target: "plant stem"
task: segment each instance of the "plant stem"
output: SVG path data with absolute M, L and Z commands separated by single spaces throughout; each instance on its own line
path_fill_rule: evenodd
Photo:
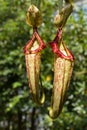
M 59 13 L 61 11 L 63 4 L 63 0 L 59 0 Z
M 39 10 L 40 8 L 40 6 L 41 0 L 35 0 L 37 1 L 36 4 L 38 8 Z
M 31 0 L 31 4 L 32 4 L 36 5 L 40 10 L 40 6 L 41 0 Z
M 31 4 L 37 5 L 37 0 L 31 0 Z

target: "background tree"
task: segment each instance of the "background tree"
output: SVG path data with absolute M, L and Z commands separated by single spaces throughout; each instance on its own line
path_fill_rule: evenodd
M 45 0 L 41 1 L 40 8 L 42 12 L 43 18 L 43 22 L 38 31 L 48 46 L 43 53 L 42 57 L 41 76 L 43 85 L 45 89 L 46 97 L 46 101 L 44 105 L 40 107 L 33 103 L 32 98 L 29 92 L 28 84 L 25 66 L 25 60 L 23 52 L 23 48 L 26 43 L 31 37 L 32 33 L 32 29 L 25 23 L 25 17 L 27 9 L 31 2 L 28 0 L 12 0 L 14 1 L 9 0 L 5 1 L 6 0 L 1 0 L 0 3 L 0 60 L 0 130 L 53 130 L 51 129 L 60 130 L 87 130 L 87 86 L 86 88 L 87 82 L 87 46 L 86 41 L 87 43 L 87 19 L 86 15 L 87 9 L 85 11 L 82 6 L 78 8 L 75 8 L 73 13 L 70 17 L 65 28 L 63 30 L 63 37 L 65 42 L 69 48 L 75 56 L 75 62 L 73 74 L 68 93 L 68 98 L 65 104 L 61 114 L 57 120 L 53 122 L 47 114 L 48 112 L 48 108 L 50 104 L 50 99 L 52 90 L 53 74 L 52 68 L 53 64 L 53 56 L 50 48 L 48 42 L 52 41 L 55 36 L 57 30 L 56 29 L 53 23 L 55 13 L 58 8 L 58 1 L 55 0 L 53 1 L 50 0 L 46 1 Z

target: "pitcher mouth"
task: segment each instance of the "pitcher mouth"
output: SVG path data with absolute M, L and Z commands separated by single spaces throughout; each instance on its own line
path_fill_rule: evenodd
M 57 34 L 53 41 L 49 43 L 52 49 L 53 53 L 57 55 L 62 58 L 65 58 L 63 59 L 74 61 L 74 57 L 71 51 L 66 47 L 62 38 L 62 30 L 60 27 L 57 32 Z M 67 54 L 66 56 L 59 48 L 59 44 L 61 43 L 62 44 Z
M 43 50 L 46 46 L 42 39 L 38 33 L 37 28 L 34 28 L 33 31 L 33 35 L 30 41 L 29 40 L 23 49 L 25 54 L 32 54 L 37 53 Z M 38 41 L 39 45 L 39 47 L 37 49 L 31 50 L 31 48 L 33 44 L 36 40 Z

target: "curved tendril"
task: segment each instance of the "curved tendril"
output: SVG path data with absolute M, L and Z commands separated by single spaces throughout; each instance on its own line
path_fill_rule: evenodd
M 36 88 L 38 88 L 37 91 L 36 95 L 32 94 L 33 98 L 34 101 L 39 105 L 43 104 L 45 100 L 45 94 L 44 89 L 42 85 L 41 76 L 39 79 L 40 83 L 39 87 Z M 42 89 L 41 92 L 42 90 L 41 95 L 39 94 L 40 90 L 39 91 L 40 87 Z M 39 95 L 40 95 L 40 96 L 39 97 Z
M 42 89 L 42 93 L 41 91 L 42 95 L 42 96 L 40 100 L 38 100 L 38 104 L 43 104 L 45 100 L 45 95 L 42 83 L 41 76 L 40 77 L 40 86 Z
M 39 105 L 43 104 L 45 100 L 45 95 L 43 87 L 42 89 L 42 93 L 41 98 L 37 96 L 39 95 L 33 95 L 32 93 L 33 99 L 38 105 Z

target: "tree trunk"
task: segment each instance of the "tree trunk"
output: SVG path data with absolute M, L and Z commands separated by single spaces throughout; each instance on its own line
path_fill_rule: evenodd
M 35 114 L 36 110 L 35 106 L 32 110 L 31 117 L 31 130 L 36 130 L 35 121 Z
M 18 111 L 18 130 L 22 130 L 22 113 Z

